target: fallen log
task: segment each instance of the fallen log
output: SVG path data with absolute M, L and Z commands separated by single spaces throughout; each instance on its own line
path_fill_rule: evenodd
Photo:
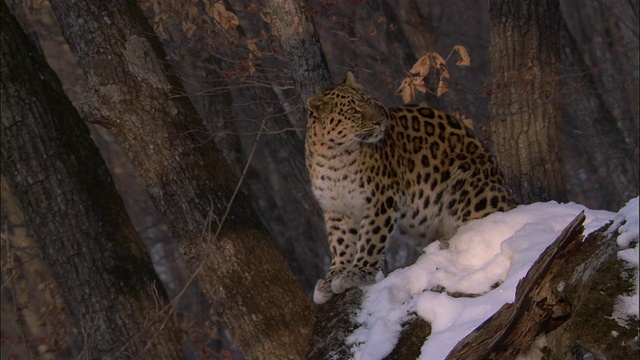
M 584 237 L 585 213 L 581 213 L 569 223 L 555 241 L 542 253 L 524 278 L 519 282 L 514 303 L 505 305 L 460 342 L 448 355 L 446 359 L 515 359 L 518 355 L 529 351 L 533 344 L 538 344 L 538 353 L 546 359 L 615 359 L 638 358 L 638 319 L 630 319 L 634 323 L 623 326 L 612 315 L 618 296 L 633 291 L 633 274 L 617 256 L 620 249 L 615 241 L 618 235 L 616 229 L 611 228 L 612 222 Z M 354 319 L 361 306 L 363 292 L 359 289 L 353 289 L 318 307 L 313 337 L 310 346 L 309 359 L 351 359 L 351 352 L 345 340 L 359 326 Z M 406 323 L 395 348 L 386 359 L 412 359 L 419 358 L 421 345 L 430 334 L 431 328 L 424 320 L 415 317 Z
M 446 359 L 515 359 L 518 354 L 526 352 L 540 335 L 546 336 L 546 345 L 538 351 L 547 359 L 629 359 L 638 357 L 637 331 L 638 325 L 626 327 L 620 325 L 612 316 L 617 297 L 632 290 L 622 262 L 617 258 L 618 246 L 615 240 L 618 232 L 610 230 L 611 222 L 589 235 L 582 242 L 585 216 L 582 212 L 567 226 L 559 237 L 541 255 L 518 286 L 514 303 L 505 305 L 459 343 L 448 355 Z

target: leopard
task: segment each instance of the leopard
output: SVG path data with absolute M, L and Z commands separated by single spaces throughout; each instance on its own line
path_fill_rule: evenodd
M 416 239 L 426 244 L 438 240 L 447 241 L 459 227 L 471 220 L 482 218 L 496 211 L 507 211 L 517 206 L 495 158 L 461 118 L 422 103 L 390 107 L 370 96 L 367 90 L 357 82 L 351 72 L 347 72 L 344 81 L 340 84 L 317 93 L 307 100 L 307 132 L 305 138 L 305 159 L 313 193 L 322 210 L 331 256 L 331 262 L 326 276 L 316 282 L 313 297 L 315 304 L 323 304 L 333 297 L 351 288 L 370 285 L 384 277 L 382 272 L 385 254 L 389 241 L 400 236 Z

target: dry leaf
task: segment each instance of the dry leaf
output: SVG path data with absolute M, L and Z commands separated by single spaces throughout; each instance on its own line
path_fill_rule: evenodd
M 258 40 L 252 39 L 246 39 L 246 43 L 247 47 L 251 52 L 253 54 L 260 57 L 261 53 L 257 47 L 256 45 L 257 41 Z
M 221 3 L 216 3 L 214 6 L 214 12 L 217 16 L 214 15 L 214 19 L 220 23 L 222 27 L 228 30 L 238 25 L 239 21 L 235 14 L 227 10 L 226 10 L 225 6 Z
M 235 14 L 227 10 L 221 2 L 217 2 L 213 3 L 210 1 L 205 4 L 205 9 L 208 15 L 214 19 L 220 26 L 226 30 L 233 28 L 239 24 L 239 21 Z
M 415 90 L 425 92 L 429 91 L 424 82 L 424 79 L 429 73 L 434 66 L 437 70 L 438 74 L 438 84 L 436 94 L 439 97 L 445 94 L 449 89 L 446 80 L 450 78 L 446 61 L 441 55 L 436 52 L 428 52 L 416 62 L 409 71 L 410 77 L 405 78 L 396 92 L 403 97 L 403 102 L 406 103 L 415 99 Z M 447 58 L 448 59 L 454 51 L 459 52 L 461 59 L 456 64 L 460 66 L 470 66 L 470 58 L 465 47 L 456 44 Z
M 403 79 L 400 85 L 396 91 L 396 94 L 400 94 L 402 91 L 408 84 L 411 80 L 412 79 L 408 77 Z
M 251 76 L 255 75 L 256 71 L 255 60 L 255 56 L 253 53 L 249 53 L 249 54 L 247 62 L 247 67 Z
M 197 19 L 200 16 L 199 11 L 196 5 L 192 3 L 189 3 L 186 7 L 186 14 L 189 20 Z
M 426 76 L 429 73 L 431 61 L 430 56 L 431 53 L 428 53 L 425 55 L 417 61 L 409 71 L 409 73 L 415 76 L 422 78 Z
M 262 20 L 271 25 L 272 23 L 272 15 L 271 11 L 267 8 L 262 8 L 259 14 Z
M 158 15 L 154 20 L 154 30 L 157 35 L 162 39 L 167 39 L 169 38 L 168 33 L 165 26 L 165 17 L 161 15 Z
M 204 4 L 204 8 L 206 13 L 210 18 L 214 18 L 214 12 L 215 14 L 214 7 L 214 6 L 216 3 L 212 1 L 205 1 Z
M 194 36 L 193 35 L 197 28 L 193 21 L 198 18 L 198 10 L 194 3 L 183 3 L 182 13 L 181 20 L 181 25 L 183 30 L 190 39 Z
M 399 87 L 396 91 L 396 93 L 400 95 L 403 99 L 403 103 L 408 103 L 415 99 L 415 91 L 413 82 L 411 77 L 406 77 L 401 83 Z
M 432 52 L 430 53 L 431 57 L 431 61 L 433 65 L 434 64 L 441 73 L 441 80 L 444 76 L 444 78 L 448 79 L 449 77 L 448 69 L 446 64 L 446 60 L 436 52 Z
M 439 82 L 436 95 L 439 97 L 446 93 L 448 91 L 448 87 L 446 83 L 443 79 L 442 77 L 441 77 Z
M 457 117 L 460 119 L 464 126 L 465 126 L 471 130 L 474 130 L 474 126 L 473 121 L 471 118 L 460 112 L 455 112 L 456 117 Z
M 153 3 L 153 9 L 155 14 L 158 14 L 164 9 L 163 2 L 159 0 L 155 0 Z
M 192 38 L 192 36 L 196 29 L 196 27 L 189 19 L 185 18 L 184 18 L 181 23 L 183 30 L 187 35 L 190 38 Z
M 424 93 L 426 93 L 428 90 L 424 83 L 419 85 L 414 85 L 415 89 L 420 91 Z
M 424 78 L 415 76 L 412 77 L 412 82 L 414 86 L 418 89 L 424 92 L 427 90 L 421 90 L 422 89 L 426 89 L 425 83 L 424 82 Z
M 466 49 L 466 48 L 461 45 L 455 45 L 453 48 L 454 51 L 458 51 L 459 55 L 460 55 L 461 59 L 456 62 L 456 65 L 461 66 L 471 66 L 471 62 L 470 57 Z

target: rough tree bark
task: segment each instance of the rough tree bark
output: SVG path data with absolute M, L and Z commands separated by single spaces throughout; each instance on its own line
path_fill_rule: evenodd
M 126 355 L 141 358 L 183 358 L 177 328 L 170 311 L 169 301 L 154 270 L 145 246 L 128 219 L 122 200 L 119 196 L 98 150 L 90 138 L 88 129 L 62 90 L 59 80 L 2 2 L 0 6 L 2 22 L 1 72 L 2 136 L 1 148 L 2 172 L 11 190 L 16 194 L 39 249 L 57 281 L 66 304 L 74 316 L 76 327 L 85 331 L 85 346 L 80 357 L 120 358 Z
M 1 198 L 2 244 L 1 248 L 2 304 L 2 329 L 3 343 L 0 352 L 0 357 L 4 359 L 25 359 L 36 358 L 44 360 L 53 360 L 57 358 L 72 358 L 74 353 L 80 353 L 82 348 L 77 336 L 77 332 L 62 299 L 60 289 L 40 254 L 36 241 L 29 232 L 17 200 L 2 177 L 0 194 Z
M 491 120 L 486 127 L 486 135 L 492 141 L 494 153 L 517 200 L 523 203 L 548 200 L 562 201 L 566 199 L 562 153 L 561 89 L 557 71 L 560 53 L 558 45 L 560 18 L 558 0 L 526 0 L 496 0 L 490 2 L 491 32 L 491 69 L 493 84 L 491 103 Z
M 270 219 L 271 227 L 278 236 L 279 247 L 295 272 L 308 294 L 312 294 L 316 280 L 324 276 L 326 266 L 330 261 L 323 218 L 310 187 L 310 182 L 304 161 L 304 126 L 306 119 L 305 97 L 297 96 L 287 100 L 290 95 L 298 92 L 282 90 L 282 74 L 274 74 L 271 68 L 286 65 L 284 61 L 276 62 L 258 58 L 258 71 L 272 84 L 270 88 L 264 87 L 247 87 L 232 81 L 232 96 L 235 104 L 255 104 L 249 108 L 236 105 L 234 109 L 236 116 L 236 122 L 227 125 L 232 132 L 241 133 L 250 133 L 267 132 L 260 136 L 252 162 L 252 170 L 260 177 L 248 180 L 256 200 L 263 202 L 254 204 L 268 217 L 269 207 L 276 207 L 280 216 L 276 219 Z M 269 31 L 268 26 L 257 16 L 253 18 L 245 16 L 240 19 L 239 31 L 249 39 L 259 39 L 262 32 Z M 242 156 L 245 161 L 249 160 L 249 148 L 255 139 L 240 136 Z M 246 14 L 245 3 L 236 2 L 232 6 L 234 13 Z M 272 44 L 256 44 L 263 51 L 270 51 Z M 264 125 L 246 120 L 264 118 Z M 295 22 L 299 26 L 310 25 L 304 22 Z M 294 75 L 289 68 L 282 73 Z M 302 27 L 296 31 L 302 33 Z
M 304 160 L 304 141 L 294 132 L 286 129 L 292 126 L 284 116 L 278 115 L 267 101 L 277 104 L 278 100 L 270 89 L 261 87 L 239 87 L 231 91 L 235 104 L 253 103 L 252 108 L 236 106 L 236 121 L 225 124 L 230 133 L 243 134 L 257 134 L 249 136 L 239 135 L 241 163 L 251 162 L 246 181 L 255 209 L 261 213 L 261 218 L 268 222 L 271 232 L 277 239 L 281 253 L 288 259 L 289 264 L 308 294 L 312 293 L 316 280 L 324 276 L 324 265 L 330 263 L 322 214 L 312 193 Z M 248 120 L 269 117 L 263 124 Z
M 562 70 L 566 157 L 565 164 L 568 170 L 581 176 L 567 177 L 570 198 L 589 207 L 613 210 L 620 209 L 629 199 L 638 195 L 639 187 L 638 136 L 639 86 L 638 57 L 639 45 L 637 21 L 638 17 L 638 1 L 585 2 L 575 0 L 560 2 L 564 25 L 562 31 Z
M 271 44 L 263 40 L 265 33 L 269 31 L 259 13 L 246 9 L 250 4 L 242 2 L 231 2 L 229 10 L 238 15 L 239 25 L 225 28 L 214 21 L 194 21 L 197 27 L 194 44 L 186 50 L 184 44 L 189 42 L 189 36 L 175 23 L 180 21 L 180 13 L 174 14 L 168 9 L 164 13 L 179 16 L 170 23 L 165 19 L 165 26 L 171 34 L 165 45 L 173 53 L 184 54 L 176 64 L 180 76 L 184 79 L 185 87 L 196 108 L 213 134 L 216 142 L 235 171 L 240 174 L 248 163 L 248 169 L 243 177 L 242 188 L 248 195 L 254 209 L 275 240 L 282 254 L 307 294 L 311 294 L 316 281 L 325 274 L 324 266 L 329 263 L 329 252 L 325 245 L 325 231 L 322 216 L 311 191 L 304 161 L 304 147 L 300 129 L 300 116 L 304 109 L 294 107 L 286 100 L 290 95 L 291 82 L 280 57 L 268 55 L 272 52 Z M 239 73 L 239 64 L 251 58 L 253 73 Z M 215 53 L 197 49 L 200 40 L 216 48 Z M 246 48 L 250 43 L 264 56 L 257 56 Z M 236 40 L 229 45 L 229 38 Z M 295 103 L 300 98 L 290 99 Z M 284 69 L 276 72 L 272 69 Z M 212 33 L 216 36 L 205 36 Z M 233 76 L 223 74 L 238 74 Z
M 271 11 L 271 22 L 272 28 L 277 34 L 282 44 L 286 57 L 289 61 L 295 85 L 303 103 L 317 92 L 333 85 L 326 60 L 318 37 L 315 30 L 309 9 L 308 1 L 284 0 L 267 0 L 266 5 Z
M 89 90 L 84 108 L 87 119 L 109 128 L 128 154 L 137 173 L 174 236 L 189 268 L 213 307 L 212 311 L 223 320 L 230 330 L 234 341 L 249 359 L 266 358 L 303 358 L 312 318 L 310 304 L 242 194 L 236 191 L 237 179 L 212 141 L 169 66 L 164 63 L 165 55 L 158 40 L 134 2 L 109 1 L 76 3 L 65 1 L 52 1 L 52 7 L 65 36 L 89 80 Z

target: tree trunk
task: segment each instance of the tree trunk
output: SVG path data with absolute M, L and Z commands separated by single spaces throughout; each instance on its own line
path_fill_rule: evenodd
M 558 0 L 535 1 L 505 0 L 493 0 L 490 4 L 491 28 L 491 68 L 493 83 L 491 102 L 491 120 L 486 128 L 487 136 L 493 143 L 493 150 L 516 199 L 523 203 L 550 200 L 562 201 L 566 199 L 562 157 L 561 89 L 557 71 L 559 59 L 559 32 L 560 18 Z
M 562 32 L 563 45 L 562 49 L 563 109 L 567 155 L 565 162 L 569 173 L 577 173 L 581 176 L 567 177 L 570 198 L 591 208 L 614 210 L 621 208 L 629 199 L 638 195 L 639 186 L 638 113 L 639 106 L 638 89 L 639 82 L 638 61 L 639 46 L 637 21 L 638 11 L 638 2 L 613 1 L 609 2 L 587 2 L 574 0 L 562 1 L 560 6 L 564 21 Z
M 241 174 L 247 169 L 243 176 L 242 188 L 249 196 L 252 206 L 275 240 L 281 253 L 306 293 L 310 295 L 317 279 L 324 276 L 325 266 L 330 261 L 322 215 L 312 193 L 304 161 L 303 133 L 300 129 L 302 109 L 280 101 L 291 97 L 291 80 L 280 58 L 270 55 L 271 48 L 261 38 L 268 29 L 260 14 L 247 10 L 248 3 L 232 2 L 228 10 L 239 15 L 239 26 L 226 29 L 214 22 L 197 22 L 195 37 L 199 39 L 209 32 L 219 36 L 205 39 L 216 47 L 215 53 L 197 49 L 194 45 L 184 48 L 190 37 L 176 26 L 166 26 L 172 40 L 165 43 L 171 53 L 183 54 L 176 65 L 188 93 L 198 111 L 236 173 Z M 250 58 L 255 72 L 237 75 L 225 78 L 224 74 L 237 74 L 241 60 Z M 247 54 L 246 45 L 251 43 L 264 55 L 255 57 L 254 53 Z M 167 3 L 159 13 L 174 15 L 171 23 L 178 21 Z M 222 39 L 237 39 L 232 45 Z M 291 100 L 296 106 L 299 97 Z
M 0 4 L 2 22 L 2 98 L 2 172 L 19 201 L 39 249 L 57 281 L 68 308 L 72 311 L 78 329 L 83 329 L 85 346 L 80 356 L 91 358 L 120 358 L 126 355 L 141 358 L 183 358 L 177 328 L 169 310 L 170 306 L 144 245 L 128 219 L 122 200 L 117 193 L 103 160 L 89 136 L 88 129 L 64 93 L 56 76 L 19 26 L 4 3 Z
M 61 295 L 60 289 L 39 253 L 35 239 L 29 233 L 16 198 L 10 191 L 3 176 L 0 193 L 2 200 L 1 208 L 2 226 L 1 268 L 2 274 L 2 331 L 3 343 L 0 358 L 5 359 L 25 359 L 36 358 L 44 360 L 52 360 L 58 358 L 72 358 L 74 353 L 81 353 L 81 343 L 77 341 L 77 333 Z
M 236 104 L 254 103 L 251 108 L 235 106 L 237 120 L 226 125 L 231 133 L 257 135 L 239 135 L 241 164 L 250 162 L 245 184 L 252 194 L 254 207 L 268 224 L 271 231 L 277 239 L 281 253 L 288 259 L 289 264 L 308 294 L 312 294 L 316 281 L 325 275 L 325 267 L 330 261 L 323 218 L 312 192 L 304 160 L 304 142 L 295 132 L 285 130 L 292 127 L 285 117 L 276 113 L 280 108 L 273 109 L 269 101 L 277 104 L 278 100 L 271 89 L 259 87 L 239 87 L 231 91 Z M 266 121 L 259 123 L 243 119 L 258 119 L 267 117 Z
M 107 1 L 84 3 L 80 7 L 65 1 L 53 1 L 52 6 L 64 35 L 89 79 L 89 91 L 84 109 L 89 121 L 103 124 L 110 129 L 128 154 L 141 180 L 174 236 L 190 270 L 213 307 L 212 311 L 223 320 L 230 330 L 234 341 L 249 359 L 264 358 L 302 358 L 304 354 L 312 320 L 310 304 L 242 194 L 237 191 L 238 180 L 213 143 L 191 103 L 185 98 L 180 83 L 164 61 L 165 57 L 160 44 L 134 2 Z
M 286 57 L 289 61 L 295 85 L 303 103 L 317 92 L 333 85 L 326 60 L 309 11 L 309 5 L 307 1 L 287 0 L 267 0 L 266 5 L 271 10 L 270 21 L 272 28 L 279 38 L 282 44 Z

